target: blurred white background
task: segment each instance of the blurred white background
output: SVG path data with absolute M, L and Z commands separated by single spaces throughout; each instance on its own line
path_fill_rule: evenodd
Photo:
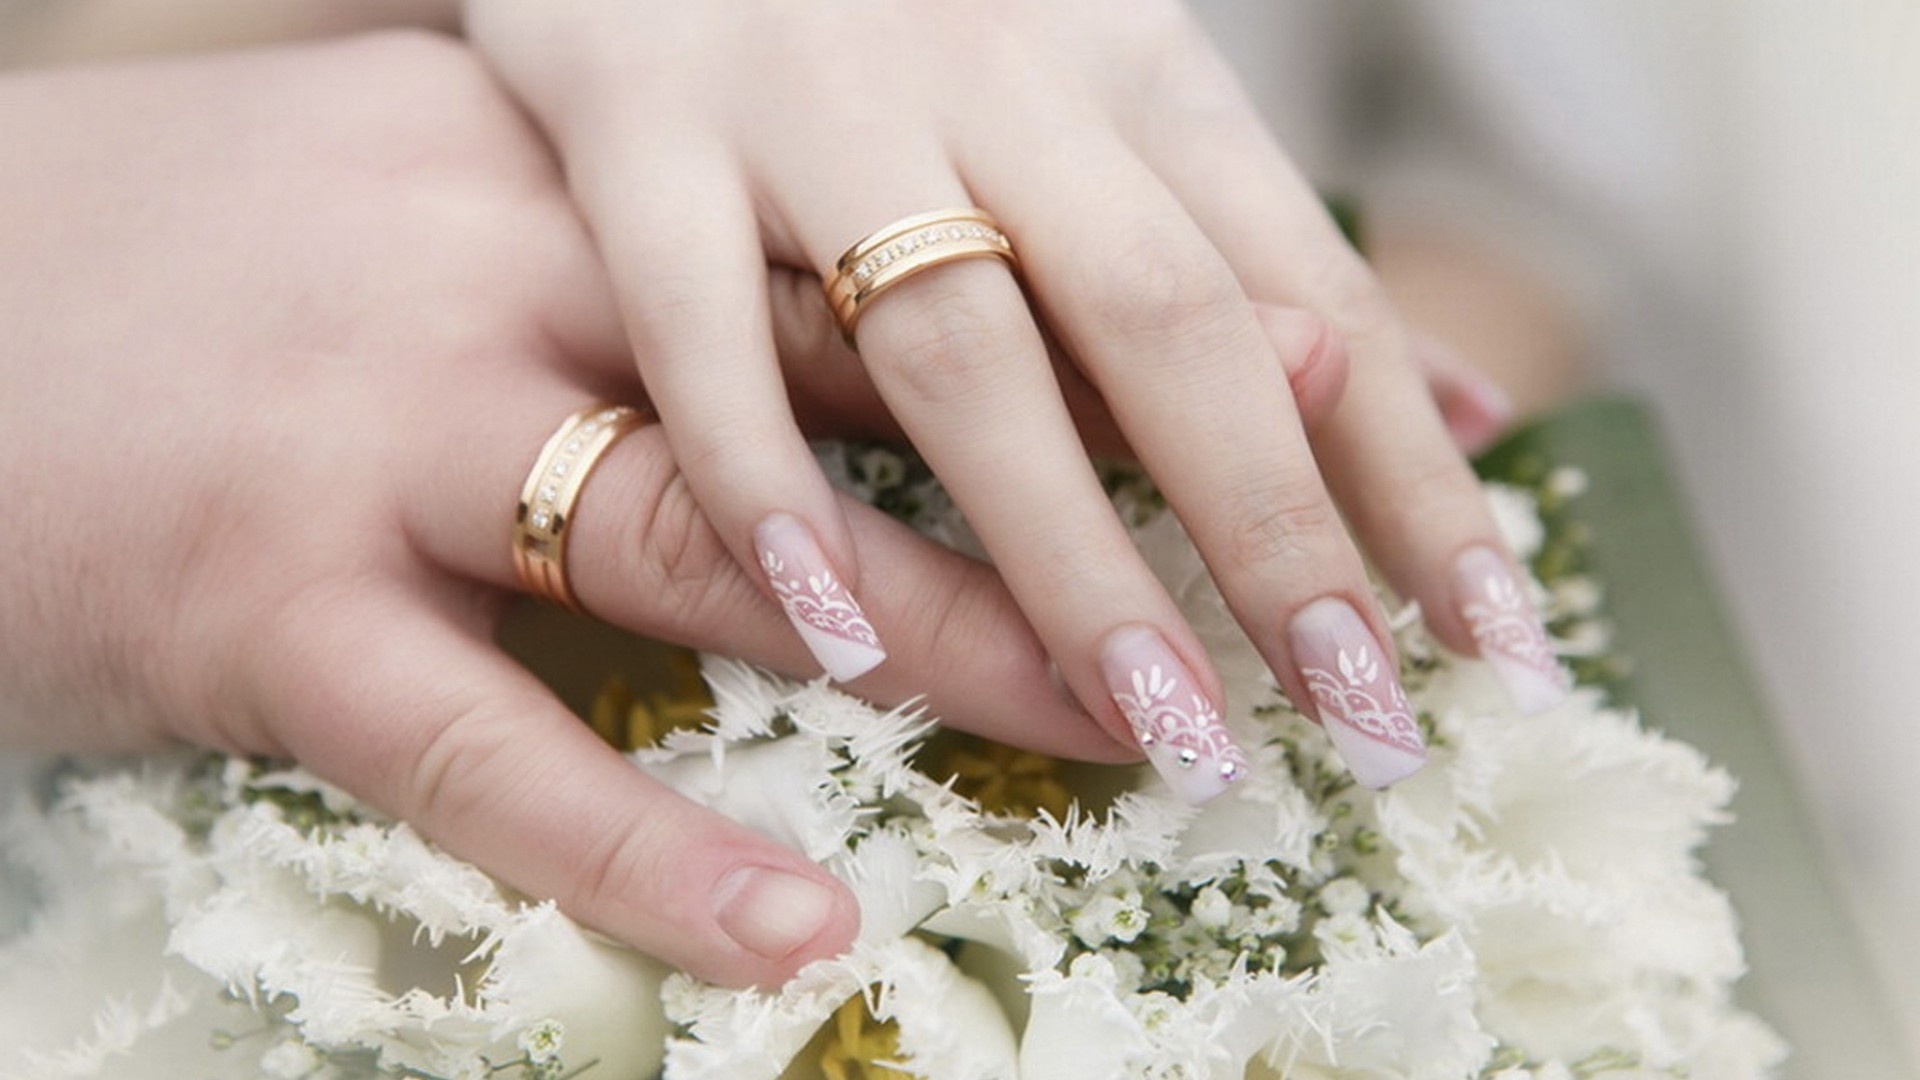
M 1499 249 L 1567 299 L 1596 383 L 1641 392 L 1656 404 L 1721 584 L 1760 670 L 1876 969 L 1871 973 L 1900 1010 L 1913 1056 L 1920 1057 L 1920 717 L 1910 679 L 1920 668 L 1920 190 L 1920 5 L 1909 0 L 1633 2 L 1543 5 L 1467 0 L 1362 3 L 1201 0 L 1198 6 L 1290 149 L 1316 181 L 1359 193 L 1383 235 L 1405 228 L 1452 231 Z

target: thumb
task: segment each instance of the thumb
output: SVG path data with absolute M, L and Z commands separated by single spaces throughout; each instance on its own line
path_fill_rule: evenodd
M 639 771 L 576 719 L 534 678 L 505 657 L 475 628 L 459 627 L 421 607 L 414 596 L 398 595 L 317 607 L 285 627 L 274 651 L 281 658 L 264 694 L 280 743 L 314 771 L 417 828 L 424 836 L 531 896 L 551 898 L 572 918 L 706 980 L 733 986 L 781 982 L 806 963 L 849 948 L 860 920 L 856 902 L 845 886 L 803 856 L 688 800 Z M 288 670 L 285 657 L 313 658 L 302 670 Z

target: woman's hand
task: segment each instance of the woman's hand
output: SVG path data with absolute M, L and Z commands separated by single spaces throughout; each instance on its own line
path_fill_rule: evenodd
M 184 740 L 244 753 L 292 756 L 532 895 L 551 896 L 579 919 L 708 978 L 734 983 L 776 979 L 848 944 L 857 918 L 851 895 L 806 859 L 686 802 L 632 768 L 491 644 L 497 609 L 516 584 L 509 545 L 517 495 L 543 440 L 565 415 L 593 399 L 639 400 L 634 372 L 602 272 L 538 138 L 465 50 L 426 35 L 393 35 L 345 44 L 107 69 L 0 76 L 0 388 L 0 477 L 12 540 L 0 579 L 0 736 L 14 744 L 115 751 Z M 884 701 L 921 694 L 957 725 L 1059 754 L 1111 761 L 1131 756 L 1053 688 L 1044 651 L 991 570 L 930 545 L 866 507 L 836 504 L 871 571 L 889 584 L 868 599 L 897 659 L 863 688 Z M 776 607 L 733 560 L 693 501 L 656 426 L 620 440 L 589 478 L 571 540 L 571 583 L 588 609 L 633 629 L 799 671 L 810 662 Z M 809 309 L 770 324 L 799 371 L 824 339 Z M 794 296 L 791 280 L 753 275 L 779 296 Z
M 1526 708 L 1550 705 L 1562 687 L 1480 492 L 1424 386 L 1408 337 L 1374 279 L 1261 125 L 1221 60 L 1173 0 L 995 0 L 986 3 L 720 0 L 648 5 L 627 0 L 466 0 L 468 33 L 549 130 L 609 267 L 644 377 L 693 494 L 743 567 L 789 556 L 828 563 L 870 603 L 899 587 L 856 536 L 808 453 L 777 364 L 763 277 L 768 262 L 827 277 L 848 245 L 904 216 L 977 204 L 1003 224 L 1025 269 L 1020 281 L 999 261 L 961 261 L 912 278 L 875 300 L 858 324 L 857 346 L 879 395 L 967 513 L 1076 696 L 1119 737 L 1132 728 L 1175 787 L 1198 801 L 1231 780 L 1240 754 L 1217 721 L 1222 689 L 1193 634 L 1133 548 L 1102 494 L 1064 402 L 1098 396 L 1194 536 L 1240 621 L 1294 700 L 1317 713 L 1364 783 L 1384 785 L 1419 767 L 1425 753 L 1397 682 L 1390 641 L 1347 524 L 1398 590 L 1419 601 L 1440 640 L 1493 661 Z M 1352 360 L 1344 398 L 1324 424 L 1309 426 L 1283 372 L 1288 360 L 1343 344 Z M 856 678 L 882 658 L 826 646 L 816 655 L 836 677 Z M 1280 310 L 1293 332 L 1274 336 L 1255 304 Z M 883 640 L 913 627 L 875 617 Z M 1073 363 L 1049 363 L 1049 337 Z

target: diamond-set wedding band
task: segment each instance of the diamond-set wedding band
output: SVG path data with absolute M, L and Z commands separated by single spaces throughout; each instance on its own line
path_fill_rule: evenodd
M 826 297 L 849 345 L 853 345 L 855 328 L 865 308 L 886 290 L 911 277 L 945 263 L 969 258 L 998 258 L 1017 270 L 1018 262 L 1009 239 L 987 212 L 971 207 L 931 211 L 898 220 L 858 241 L 838 259 L 834 273 L 825 283 Z
M 605 453 L 619 438 L 651 421 L 652 414 L 633 407 L 600 403 L 579 410 L 569 416 L 545 442 L 523 485 L 516 512 L 512 540 L 513 566 L 525 591 L 579 613 L 586 613 L 571 588 L 566 571 L 567 540 L 578 498 L 591 471 Z

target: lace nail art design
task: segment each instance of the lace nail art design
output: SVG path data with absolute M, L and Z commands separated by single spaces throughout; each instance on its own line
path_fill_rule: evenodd
M 1181 767 L 1193 767 L 1204 761 L 1217 763 L 1217 773 L 1230 782 L 1241 778 L 1246 768 L 1246 758 L 1226 730 L 1217 710 L 1201 694 L 1184 691 L 1179 680 L 1165 675 L 1157 664 L 1145 671 L 1133 670 L 1130 679 L 1132 691 L 1114 694 L 1144 748 L 1163 744 L 1173 751 Z
M 789 574 L 784 560 L 769 550 L 762 554 L 762 567 L 789 617 L 829 634 L 872 648 L 879 648 L 878 637 L 851 594 L 830 570 L 803 577 Z
M 1157 632 L 1142 627 L 1116 633 L 1106 649 L 1103 665 L 1110 693 L 1151 762 L 1173 790 L 1185 800 L 1198 804 L 1216 796 L 1247 773 L 1248 761 L 1222 720 L 1218 707 L 1200 690 L 1195 679 Z
M 1533 713 L 1550 708 L 1566 696 L 1569 685 L 1545 630 L 1520 580 L 1499 555 L 1485 548 L 1473 548 L 1461 556 L 1455 569 L 1455 586 L 1462 616 L 1479 648 L 1481 658 L 1489 664 L 1522 712 Z
M 1323 723 L 1339 721 L 1367 737 L 1411 754 L 1424 756 L 1425 748 L 1407 699 L 1397 679 L 1380 679 L 1380 665 L 1369 646 L 1361 646 L 1353 655 L 1341 648 L 1337 654 L 1338 674 L 1316 667 L 1303 668 L 1302 673 Z
M 868 672 L 887 657 L 875 630 L 851 592 L 831 568 L 805 524 L 787 515 L 774 515 L 755 531 L 761 567 L 786 616 L 825 670 L 837 681 L 846 681 Z
M 1288 633 L 1292 654 L 1321 725 L 1360 785 L 1381 789 L 1419 771 L 1428 756 L 1422 735 L 1395 670 L 1364 621 L 1347 601 L 1328 597 L 1309 605 L 1295 616 Z

